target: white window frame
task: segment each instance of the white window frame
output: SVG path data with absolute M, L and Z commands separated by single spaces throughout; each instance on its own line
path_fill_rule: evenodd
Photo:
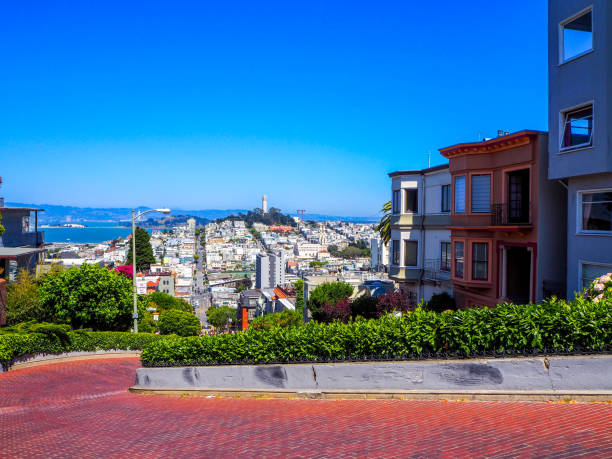
M 593 4 L 592 4 L 568 18 L 565 19 L 559 23 L 558 31 L 559 53 L 559 66 L 575 60 L 594 51 L 594 47 L 595 39 L 594 40 L 595 31 L 593 25 Z M 571 22 L 581 16 L 591 11 L 591 24 L 592 28 L 591 33 L 591 48 L 571 57 L 567 59 L 564 58 L 564 33 L 565 25 Z
M 561 110 L 559 114 L 559 152 L 561 153 L 589 148 L 593 148 L 595 133 L 595 108 L 594 99 L 581 104 Z M 571 146 L 563 147 L 563 138 L 565 131 L 566 118 L 569 113 L 588 107 L 591 106 L 592 112 L 592 126 L 590 142 Z
M 608 273 L 609 272 L 612 272 L 612 264 L 604 263 L 600 262 L 596 262 L 585 260 L 579 259 L 578 262 L 579 266 L 578 267 L 578 285 L 581 292 L 583 289 L 583 280 L 582 276 L 583 272 L 583 264 L 593 265 L 596 266 L 600 266 L 609 269 Z
M 576 235 L 593 235 L 608 236 L 612 236 L 612 230 L 610 231 L 584 230 L 582 226 L 583 222 L 582 214 L 583 206 L 583 195 L 587 194 L 603 192 L 612 192 L 612 188 L 603 188 L 599 189 L 584 189 L 576 191 Z

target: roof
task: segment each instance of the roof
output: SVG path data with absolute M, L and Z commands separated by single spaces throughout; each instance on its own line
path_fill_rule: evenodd
M 496 137 L 490 140 L 475 142 L 462 143 L 439 149 L 440 153 L 446 158 L 450 158 L 467 154 L 476 154 L 491 153 L 504 150 L 529 143 L 531 137 L 547 133 L 543 131 L 531 130 L 524 130 L 506 135 Z
M 0 207 L 0 212 L 21 211 L 21 212 L 28 211 L 43 211 L 46 209 L 38 208 L 18 207 L 10 207 L 2 206 L 4 207 Z
M 399 176 L 408 175 L 422 175 L 447 169 L 449 168 L 449 164 L 444 164 L 436 166 L 420 170 L 408 170 L 392 172 L 388 174 L 391 178 Z
M 0 247 L 0 259 L 16 259 L 17 257 L 29 255 L 42 252 L 46 249 L 41 248 L 23 247 Z

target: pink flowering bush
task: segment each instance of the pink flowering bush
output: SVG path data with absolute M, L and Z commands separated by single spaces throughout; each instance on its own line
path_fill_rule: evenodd
M 133 276 L 133 266 L 131 265 L 120 265 L 115 268 L 114 271 L 118 273 L 122 274 L 131 279 Z
M 612 272 L 603 275 L 595 279 L 590 286 L 586 289 L 585 294 L 588 298 L 592 299 L 593 302 L 598 302 L 604 299 L 612 299 Z

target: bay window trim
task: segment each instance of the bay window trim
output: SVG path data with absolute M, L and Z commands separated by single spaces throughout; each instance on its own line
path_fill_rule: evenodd
M 583 197 L 585 194 L 606 193 L 612 193 L 612 188 L 599 188 L 597 189 L 587 189 L 577 190 L 576 193 L 577 198 L 576 201 L 576 235 L 591 235 L 608 236 L 612 236 L 612 228 L 609 230 L 588 230 L 583 228 Z

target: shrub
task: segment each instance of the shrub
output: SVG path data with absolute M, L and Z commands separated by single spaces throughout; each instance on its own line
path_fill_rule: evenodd
M 312 316 L 315 320 L 323 320 L 325 316 L 322 313 L 324 305 L 329 303 L 329 304 L 333 305 L 342 300 L 349 297 L 353 294 L 353 288 L 350 284 L 343 282 L 326 282 L 316 287 L 311 293 L 308 302 L 308 307 L 311 312 Z
M 431 299 L 424 305 L 424 309 L 436 312 L 442 312 L 446 310 L 456 310 L 456 303 L 455 299 L 445 292 L 443 292 L 438 294 L 432 295 Z
M 604 299 L 612 299 L 612 272 L 601 276 L 593 281 L 589 287 L 585 292 L 585 296 L 591 298 L 594 302 L 598 302 Z
M 378 299 L 367 294 L 358 297 L 353 300 L 351 304 L 351 315 L 353 318 L 360 317 L 367 319 L 375 318 L 379 317 L 378 306 Z
M 193 307 L 185 300 L 181 298 L 177 298 L 170 295 L 166 293 L 157 291 L 149 294 L 144 297 L 144 301 L 149 305 L 152 306 L 154 305 L 160 312 L 166 310 L 173 309 L 180 310 L 186 312 L 193 312 Z
M 70 324 L 73 329 L 80 328 L 91 328 L 95 330 L 128 330 L 131 322 L 132 308 L 132 284 L 130 280 L 122 275 L 97 265 L 82 264 L 79 268 L 75 267 L 61 272 L 49 274 L 42 282 L 40 289 L 40 305 L 44 309 L 52 312 L 52 321 Z
M 413 301 L 406 292 L 399 291 L 388 293 L 378 298 L 377 310 L 379 317 L 392 312 L 404 312 L 413 311 L 416 306 Z
M 51 320 L 53 311 L 48 308 L 42 307 L 40 303 L 39 284 L 34 275 L 30 274 L 27 270 L 20 270 L 18 273 L 14 282 L 8 284 L 7 289 L 7 297 L 6 314 L 7 324 L 11 325 L 33 320 L 42 322 Z
M 285 328 L 301 326 L 303 325 L 303 319 L 301 314 L 296 311 L 286 310 L 279 313 L 268 314 L 257 317 L 249 323 L 249 329 L 258 330 L 275 327 Z
M 26 355 L 43 354 L 56 354 L 74 351 L 121 350 L 140 350 L 155 341 L 169 338 L 169 337 L 145 333 L 111 332 L 87 332 L 83 330 L 69 331 L 64 334 L 66 339 L 62 339 L 62 334 L 56 326 L 65 330 L 66 325 L 46 324 L 24 324 L 10 328 L 19 329 L 16 333 L 0 333 L 0 363 L 6 365 L 16 358 Z
M 331 322 L 336 321 L 347 322 L 351 317 L 351 304 L 347 297 L 333 304 L 327 303 L 324 305 L 322 310 L 320 314 L 322 322 Z
M 234 324 L 236 322 L 236 310 L 232 308 L 226 306 L 222 307 L 211 306 L 206 312 L 207 318 L 208 323 L 219 329 L 223 328 L 228 325 L 230 318 Z
M 612 341 L 612 301 L 606 300 L 596 303 L 580 298 L 569 304 L 555 299 L 539 304 L 520 305 L 503 304 L 495 308 L 473 308 L 457 311 L 438 313 L 417 308 L 414 312 L 398 317 L 385 315 L 379 319 L 356 321 L 346 324 L 336 322 L 325 324 L 312 321 L 301 327 L 285 328 L 275 327 L 241 333 L 189 338 L 174 338 L 153 343 L 143 349 L 142 360 L 144 365 L 163 365 L 167 362 L 181 364 L 212 364 L 250 361 L 255 363 L 337 359 L 361 359 L 365 356 L 379 356 L 391 358 L 401 358 L 412 354 L 446 352 L 469 356 L 482 352 L 518 350 L 528 352 L 541 349 L 609 349 Z
M 175 334 L 181 336 L 197 336 L 202 329 L 200 321 L 194 314 L 172 309 L 164 311 L 160 315 L 158 327 L 161 335 Z

